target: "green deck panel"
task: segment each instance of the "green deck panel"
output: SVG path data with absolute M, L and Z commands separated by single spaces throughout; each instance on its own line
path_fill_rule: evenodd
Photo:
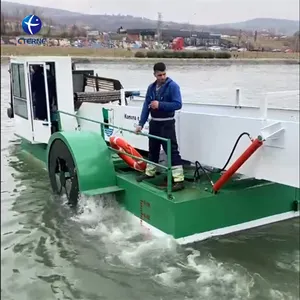
M 148 223 L 168 234 L 172 234 L 173 233 L 176 220 L 173 209 L 173 202 L 169 200 L 166 193 L 145 183 L 137 183 L 131 174 L 117 174 L 117 184 L 126 191 L 118 195 L 117 199 L 119 203 L 136 216 L 143 219 Z
M 68 148 L 74 160 L 78 177 L 79 188 L 81 192 L 102 188 L 113 187 L 116 185 L 116 175 L 114 165 L 111 157 L 111 153 L 102 137 L 100 133 L 89 131 L 67 131 L 63 132 L 56 132 L 50 137 L 47 149 L 48 153 L 47 158 L 56 139 L 64 142 Z
M 187 202 L 177 203 L 175 209 L 176 221 L 176 226 L 174 235 L 176 238 L 198 233 L 209 231 L 216 229 L 239 224 L 279 214 L 292 211 L 292 205 L 294 201 L 295 188 L 290 187 L 274 183 L 262 185 L 258 182 L 258 184 L 245 189 L 221 193 L 208 199 L 199 200 Z
M 241 180 L 235 183 L 236 189 L 231 188 L 225 189 L 217 194 L 205 191 L 201 187 L 201 183 L 197 189 L 191 183 L 187 183 L 187 187 L 181 191 L 173 193 L 175 198 L 173 201 L 168 199 L 165 192 L 157 189 L 145 182 L 139 183 L 135 181 L 136 174 L 132 173 L 122 174 L 117 173 L 117 181 L 119 186 L 123 188 L 126 192 L 117 198 L 125 208 L 151 225 L 161 230 L 178 238 L 239 224 L 282 213 L 292 211 L 292 206 L 295 199 L 295 188 L 279 184 L 264 181 L 264 183 L 260 180 Z M 143 210 L 141 214 L 140 206 L 142 201 L 147 201 L 148 205 L 143 205 Z
M 300 189 L 295 189 L 295 201 L 296 201 L 300 202 Z
M 107 186 L 109 187 L 95 189 L 93 190 L 87 190 L 82 192 L 82 194 L 89 196 L 100 195 L 112 193 L 123 191 L 125 190 L 117 186 Z
M 250 179 L 240 180 L 236 177 L 231 180 L 216 195 L 211 192 L 212 188 L 206 177 L 202 175 L 199 182 L 185 181 L 186 189 L 173 193 L 174 199 L 169 199 L 165 190 L 160 185 L 163 181 L 165 174 L 158 176 L 154 179 L 140 183 L 136 181 L 136 177 L 140 173 L 131 169 L 115 154 L 111 153 L 112 160 L 116 175 L 116 184 L 109 187 L 100 186 L 85 192 L 90 195 L 105 193 L 110 189 L 117 189 L 116 198 L 122 206 L 139 218 L 166 233 L 178 238 L 239 224 L 282 213 L 293 211 L 295 201 L 300 201 L 300 189 L 262 180 Z M 46 145 L 33 145 L 27 142 L 23 142 L 21 147 L 28 152 L 46 163 Z M 211 176 L 214 182 L 219 178 L 220 174 L 212 174 Z M 194 171 L 190 169 L 185 172 L 192 177 Z M 103 178 L 102 168 L 98 180 Z
M 21 141 L 21 145 L 20 145 L 22 150 L 30 154 L 36 158 L 43 162 L 46 162 L 47 145 L 45 144 L 31 144 L 27 141 L 23 139 Z

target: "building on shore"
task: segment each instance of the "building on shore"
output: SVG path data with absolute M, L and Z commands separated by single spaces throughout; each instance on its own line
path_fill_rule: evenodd
M 208 32 L 203 32 L 188 30 L 183 30 L 161 29 L 161 35 L 160 40 L 163 42 L 170 42 L 174 39 L 178 37 L 184 38 L 185 44 L 187 46 L 219 46 L 221 42 L 221 34 L 212 34 Z M 126 32 L 128 39 L 132 41 L 154 41 L 157 37 L 157 33 L 156 29 L 127 29 Z

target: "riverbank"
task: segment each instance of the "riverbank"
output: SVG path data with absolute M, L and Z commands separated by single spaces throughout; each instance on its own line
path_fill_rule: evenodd
M 144 62 L 151 63 L 161 59 L 157 58 L 138 58 L 134 57 L 135 53 L 142 50 L 108 49 L 75 48 L 65 47 L 41 47 L 23 46 L 1 45 L 1 63 L 8 61 L 10 56 L 70 56 L 75 60 L 84 63 L 89 63 L 91 62 L 95 63 L 103 61 L 109 62 L 124 61 Z M 163 58 L 162 60 L 178 64 L 182 63 L 185 64 L 189 63 L 218 64 L 279 64 L 299 64 L 299 53 L 289 53 L 255 52 L 251 52 L 250 51 L 237 53 L 231 52 L 232 57 L 228 59 L 219 59 L 215 58 L 211 59 L 197 58 Z

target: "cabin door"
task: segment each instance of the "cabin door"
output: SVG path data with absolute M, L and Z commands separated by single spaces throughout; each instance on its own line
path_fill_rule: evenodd
M 45 143 L 47 144 L 51 135 L 51 124 L 50 109 L 49 92 L 47 80 L 47 73 L 46 64 L 42 62 L 31 62 L 27 64 L 27 69 L 29 84 L 29 99 L 31 107 L 32 117 L 33 143 Z
M 10 71 L 11 73 L 11 93 L 14 115 L 16 129 L 15 130 L 16 135 L 29 141 L 31 143 L 33 139 L 32 128 L 31 109 L 29 99 L 26 87 L 27 77 L 26 67 L 24 63 L 12 62 Z

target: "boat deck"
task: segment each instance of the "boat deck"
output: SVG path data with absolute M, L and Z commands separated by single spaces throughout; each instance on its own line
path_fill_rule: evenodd
M 296 210 L 298 206 L 298 200 L 295 201 L 295 188 L 253 178 L 247 178 L 237 175 L 227 182 L 217 194 L 213 193 L 210 181 L 203 173 L 198 180 L 194 180 L 195 168 L 188 166 L 184 168 L 185 174 L 185 189 L 172 193 L 172 197 L 169 197 L 166 191 L 166 174 L 158 174 L 155 178 L 146 180 L 142 182 L 137 182 L 136 178 L 140 173 L 130 168 L 121 161 L 116 159 L 115 166 L 117 178 L 116 185 L 123 190 L 119 192 L 117 198 L 119 203 L 143 222 L 147 223 L 165 233 L 170 234 L 177 239 L 189 237 L 189 242 L 194 241 L 195 235 L 207 237 L 211 235 L 216 235 L 219 229 L 222 234 L 255 226 L 268 223 L 273 218 L 288 218 L 296 215 Z M 217 181 L 221 174 L 210 172 L 210 178 L 213 182 Z
M 190 166 L 184 167 L 185 179 L 185 188 L 180 191 L 172 192 L 173 197 L 172 202 L 182 202 L 206 199 L 216 196 L 212 191 L 212 187 L 208 179 L 204 173 L 200 174 L 200 178 L 198 180 L 194 180 L 194 176 L 195 168 Z M 167 186 L 166 173 L 161 173 L 151 179 L 145 180 L 142 182 L 137 182 L 136 178 L 141 174 L 140 172 L 133 170 L 116 157 L 114 159 L 118 178 L 128 182 L 153 193 L 163 198 L 168 199 L 167 192 Z M 222 188 L 221 193 L 230 193 L 264 184 L 272 184 L 268 181 L 253 179 L 254 178 L 241 179 L 237 176 L 233 178 Z M 219 173 L 208 173 L 214 183 L 220 176 Z

